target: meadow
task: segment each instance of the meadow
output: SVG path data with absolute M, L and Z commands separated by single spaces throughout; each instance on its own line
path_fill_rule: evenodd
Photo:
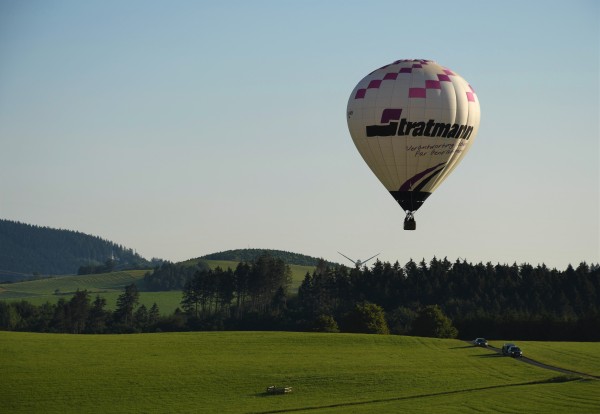
M 90 291 L 92 301 L 97 294 L 107 300 L 107 309 L 114 311 L 117 299 L 127 285 L 135 282 L 140 290 L 139 303 L 149 308 L 156 302 L 162 315 L 172 314 L 176 308 L 181 306 L 182 291 L 143 292 L 143 279 L 147 270 L 131 270 L 103 274 L 85 275 L 71 275 L 0 285 L 0 300 L 11 301 L 25 300 L 37 306 L 47 302 L 55 303 L 61 298 L 69 300 L 77 289 Z M 291 292 L 296 292 L 307 272 L 312 272 L 315 267 L 308 266 L 290 265 L 292 273 L 292 281 L 290 288 Z M 220 267 L 224 269 L 230 268 L 235 269 L 238 262 L 215 260 L 205 260 L 211 268 Z M 195 261 L 187 261 L 188 265 L 195 265 Z
M 547 413 L 588 413 L 600 411 L 600 381 L 570 378 L 499 355 L 490 350 L 471 346 L 462 341 L 400 336 L 271 332 L 200 332 L 120 335 L 73 335 L 0 332 L 0 361 L 2 365 L 0 412 L 92 413 L 109 412 L 281 413 L 290 412 L 343 413 L 393 413 L 404 412 L 469 413 L 492 412 Z M 562 349 L 569 354 L 573 368 L 586 372 L 589 354 L 600 354 L 600 344 L 554 343 L 521 343 L 531 357 L 547 348 L 550 355 L 558 355 Z M 292 386 L 293 393 L 285 395 L 266 395 L 265 390 L 268 385 Z

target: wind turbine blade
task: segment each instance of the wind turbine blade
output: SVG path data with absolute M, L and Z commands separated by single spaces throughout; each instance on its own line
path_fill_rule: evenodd
M 373 256 L 368 259 L 364 260 L 362 263 L 363 265 L 368 261 L 378 256 L 381 253 L 379 253 Z
M 354 260 L 348 257 L 347 256 L 340 252 L 337 252 L 341 255 L 349 260 L 354 264 L 357 263 Z

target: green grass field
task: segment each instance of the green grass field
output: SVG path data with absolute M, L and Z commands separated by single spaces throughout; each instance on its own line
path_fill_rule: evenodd
M 99 295 L 107 299 L 107 308 L 114 310 L 117 298 L 123 291 L 126 286 L 132 283 L 139 283 L 143 278 L 146 271 L 142 270 L 132 270 L 104 274 L 75 276 L 63 276 L 2 285 L 3 289 L 0 293 L 0 300 L 12 301 L 25 300 L 35 305 L 40 305 L 46 302 L 55 303 L 61 298 L 68 300 L 72 297 L 76 290 L 87 290 L 91 295 L 93 300 L 95 296 Z M 172 307 L 171 313 L 177 306 L 181 298 L 181 292 L 160 292 L 163 297 L 159 300 L 165 305 L 166 311 L 161 308 L 161 312 L 166 312 Z M 152 306 L 151 298 L 156 299 L 157 295 L 152 295 L 148 292 L 143 292 L 140 297 L 140 302 L 148 306 Z M 177 305 L 172 306 L 174 296 L 177 296 Z
M 77 289 L 82 290 L 87 290 L 93 294 L 99 293 L 122 292 L 124 287 L 132 283 L 136 283 L 142 280 L 146 271 L 140 270 L 135 270 L 131 271 L 125 271 L 103 274 L 76 276 L 62 276 L 2 285 L 3 290 L 0 293 L 0 300 L 24 299 L 36 304 L 36 301 L 41 300 L 40 304 L 47 301 L 56 302 L 61 296 L 69 300 Z
M 302 412 L 329 413 L 397 413 L 401 412 L 472 413 L 486 412 L 525 413 L 591 413 L 600 411 L 600 381 L 584 380 L 553 382 L 556 373 L 525 364 L 511 358 L 497 356 L 493 351 L 469 346 L 462 341 L 396 336 L 268 332 L 213 332 L 113 335 L 71 335 L 0 332 L 0 361 L 2 365 L 0 412 L 13 413 L 101 413 L 110 412 L 135 413 L 142 412 L 249 413 Z M 579 343 L 547 343 L 553 354 L 565 348 L 570 356 L 578 356 Z M 581 359 L 573 364 L 583 369 L 589 352 L 600 354 L 600 344 L 582 344 Z M 268 385 L 293 386 L 293 394 L 268 396 L 264 391 Z
M 77 289 L 89 291 L 93 300 L 97 294 L 107 299 L 107 309 L 114 310 L 118 296 L 123 292 L 124 287 L 132 283 L 137 283 L 143 288 L 141 282 L 147 270 L 132 270 L 103 274 L 76 276 L 65 276 L 8 284 L 0 285 L 0 300 L 10 301 L 25 300 L 35 305 L 41 305 L 46 302 L 55 303 L 62 297 L 69 300 Z M 172 314 L 176 308 L 181 306 L 182 291 L 147 292 L 141 291 L 139 301 L 149 309 L 156 302 L 162 315 Z M 306 273 L 314 271 L 314 267 L 306 266 L 291 265 L 292 277 L 291 291 L 296 292 Z M 239 262 L 207 260 L 208 264 L 213 268 L 219 266 L 224 269 L 229 268 L 235 269 Z

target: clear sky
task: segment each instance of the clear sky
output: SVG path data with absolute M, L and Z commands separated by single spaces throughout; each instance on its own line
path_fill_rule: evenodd
M 569 263 L 599 262 L 599 156 L 599 2 L 594 0 L 548 1 L 275 1 L 34 1 L 0 0 L 0 218 L 93 234 L 137 250 L 140 255 L 177 261 L 234 248 L 273 248 L 343 261 L 337 250 L 359 260 L 380 252 L 382 260 L 404 262 L 436 257 L 475 262 L 546 264 L 563 270 Z M 416 214 L 417 231 L 402 231 L 405 214 L 364 163 L 350 137 L 346 123 L 346 103 L 355 84 L 375 68 L 402 58 L 432 59 L 458 73 L 474 87 L 481 104 L 481 128 L 472 149 L 461 164 Z

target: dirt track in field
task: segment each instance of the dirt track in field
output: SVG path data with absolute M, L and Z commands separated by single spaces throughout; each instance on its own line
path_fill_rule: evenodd
M 536 366 L 537 367 L 554 371 L 569 375 L 583 377 L 581 378 L 599 380 L 600 377 L 588 374 L 559 367 L 542 363 L 527 357 L 514 358 L 521 362 Z M 491 346 L 489 346 L 486 348 L 494 351 L 499 354 L 501 354 L 501 349 Z M 472 344 L 469 340 L 467 343 Z

